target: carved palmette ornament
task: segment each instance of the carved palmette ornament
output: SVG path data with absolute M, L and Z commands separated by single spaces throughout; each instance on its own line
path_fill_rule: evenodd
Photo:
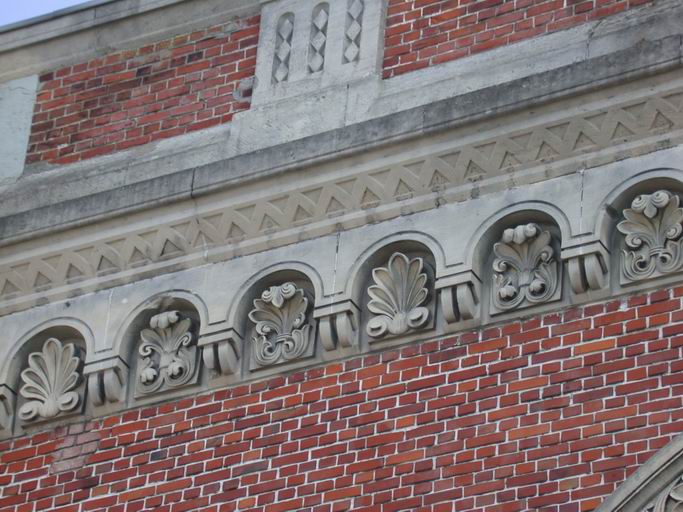
M 278 286 L 273 286 L 263 292 L 260 298 L 254 300 L 254 308 L 250 312 L 248 316 L 255 325 L 256 336 L 252 337 L 252 354 L 256 363 L 262 367 L 296 359 L 306 354 L 312 341 L 312 326 L 307 321 L 309 302 L 303 289 L 299 288 L 293 283 L 288 282 Z
M 20 419 L 27 422 L 39 419 L 49 419 L 54 418 L 63 413 L 68 413 L 76 410 L 82 401 L 78 388 L 81 381 L 81 359 L 78 355 L 75 345 L 71 343 L 64 345 L 58 339 L 50 338 L 44 344 L 41 351 L 29 354 L 28 367 L 21 372 L 22 385 L 19 394 L 27 400 L 19 409 L 18 414 Z
M 624 219 L 617 225 L 617 229 L 625 236 L 624 241 L 626 247 L 622 252 L 622 280 L 635 281 L 670 273 L 680 270 L 683 265 L 683 258 L 681 249 L 683 228 L 683 209 L 679 207 L 679 197 L 665 190 L 661 190 L 650 194 L 639 195 L 632 202 L 631 207 L 623 211 Z
M 178 311 L 170 311 L 153 316 L 150 321 L 150 329 L 145 329 L 140 332 L 141 342 L 138 350 L 140 358 L 137 368 L 137 391 L 142 394 L 153 393 L 163 389 L 174 389 L 190 383 L 196 379 L 198 365 L 197 361 L 198 355 L 192 320 L 188 318 L 183 318 Z
M 367 332 L 371 337 L 378 338 L 390 335 L 396 336 L 424 326 L 429 320 L 430 310 L 424 305 L 428 297 L 428 291 L 426 287 L 428 276 L 423 270 L 425 266 L 421 257 L 411 259 L 401 253 L 394 253 L 389 260 L 386 267 L 375 268 L 372 272 L 374 284 L 368 288 L 368 294 L 371 299 L 368 304 L 368 310 L 375 315 L 367 322 Z
M 494 245 L 492 306 L 494 312 L 511 310 L 525 304 L 530 305 L 540 304 L 551 300 L 559 289 L 559 268 L 551 242 L 552 237 L 549 231 L 543 230 L 535 222 L 504 230 L 501 241 Z

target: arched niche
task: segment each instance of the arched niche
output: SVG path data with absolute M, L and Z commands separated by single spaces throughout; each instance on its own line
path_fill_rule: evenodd
M 480 237 L 474 245 L 472 253 L 472 265 L 476 274 L 481 277 L 485 298 L 483 302 L 488 309 L 489 317 L 556 301 L 562 298 L 563 265 L 561 258 L 561 250 L 564 231 L 558 223 L 556 215 L 552 215 L 548 210 L 530 209 L 528 205 L 493 219 L 487 223 L 486 229 L 480 232 Z
M 541 201 L 527 201 L 514 204 L 498 211 L 487 218 L 477 229 L 468 240 L 463 242 L 467 244 L 467 249 L 464 265 L 482 279 L 488 271 L 488 257 L 493 246 L 501 237 L 504 230 L 511 226 L 525 224 L 539 219 L 542 223 L 553 224 L 557 230 L 557 234 L 562 246 L 571 239 L 573 235 L 567 215 L 554 205 Z
M 120 357 L 129 366 L 128 400 L 136 401 L 152 399 L 160 395 L 181 394 L 185 390 L 201 382 L 203 378 L 200 349 L 197 344 L 202 323 L 206 317 L 206 308 L 201 300 L 190 292 L 176 291 L 168 291 L 157 295 L 145 301 L 131 312 L 118 335 L 116 343 Z
M 358 327 L 361 338 L 370 343 L 402 337 L 417 332 L 433 328 L 435 324 L 436 298 L 434 291 L 436 275 L 436 258 L 430 247 L 422 241 L 417 241 L 408 234 L 403 234 L 382 245 L 377 244 L 364 254 L 354 267 L 351 277 L 349 294 L 361 313 Z
M 607 196 L 604 207 L 598 216 L 596 229 L 610 249 L 612 256 L 613 280 L 621 286 L 627 286 L 680 273 L 683 268 L 683 209 L 680 204 L 683 197 L 683 172 L 669 170 L 655 170 L 641 174 L 617 187 Z
M 644 171 L 620 183 L 607 193 L 602 202 L 602 206 L 595 219 L 595 233 L 608 242 L 616 224 L 621 220 L 623 209 L 628 208 L 636 196 L 642 194 L 649 194 L 661 189 L 666 189 L 680 193 L 683 193 L 683 171 L 675 169 L 665 168 L 667 169 L 652 169 Z
M 316 324 L 313 317 L 316 295 L 321 289 L 320 280 L 310 278 L 317 275 L 308 266 L 282 264 L 263 271 L 252 277 L 243 288 L 243 292 L 234 302 L 228 314 L 228 323 L 243 337 L 244 371 L 257 372 L 308 359 L 316 353 Z
M 3 401 L 5 407 L 9 404 L 10 392 L 13 403 L 13 421 L 19 431 L 52 421 L 58 421 L 83 412 L 86 399 L 86 386 L 83 370 L 89 348 L 92 347 L 92 336 L 89 329 L 82 323 L 74 319 L 55 319 L 34 328 L 21 338 L 8 358 L 4 375 L 5 389 Z M 5 414 L 4 429 L 8 429 L 8 419 Z

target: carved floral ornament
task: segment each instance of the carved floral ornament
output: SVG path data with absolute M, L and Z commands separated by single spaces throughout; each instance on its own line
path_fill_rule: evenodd
M 307 321 L 308 317 L 309 302 L 303 289 L 299 288 L 293 283 L 288 282 L 278 286 L 272 286 L 263 292 L 260 297 L 253 302 L 254 307 L 249 314 L 249 318 L 255 325 L 256 336 L 252 337 L 252 354 L 255 361 L 261 367 L 270 366 L 280 362 L 290 361 L 298 358 L 307 353 L 312 341 L 312 325 Z
M 636 281 L 675 272 L 683 268 L 683 254 L 681 249 L 683 228 L 683 209 L 679 207 L 680 201 L 679 197 L 666 190 L 662 190 L 649 194 L 638 195 L 632 202 L 631 207 L 623 211 L 624 219 L 616 227 L 624 236 L 625 247 L 622 252 L 622 281 Z
M 551 242 L 552 238 L 550 232 L 541 228 L 538 224 L 529 223 L 504 230 L 501 241 L 494 245 L 493 278 L 492 305 L 493 312 L 508 311 L 524 305 L 536 305 L 552 300 L 559 291 L 559 268 Z
M 174 389 L 190 383 L 196 379 L 198 366 L 198 355 L 191 318 L 185 318 L 177 311 L 170 311 L 153 316 L 150 321 L 150 329 L 145 329 L 140 332 L 141 342 L 138 351 L 139 355 L 137 389 L 140 394 L 149 394 L 164 389 Z
M 588 278 L 587 257 L 599 253 L 559 251 L 559 242 L 550 230 L 536 223 L 530 222 L 504 230 L 500 239 L 493 247 L 493 262 L 482 276 L 463 274 L 441 275 L 433 280 L 424 260 L 395 251 L 383 265 L 373 269 L 367 287 L 367 307 L 361 312 L 359 297 L 344 297 L 339 302 L 314 304 L 310 293 L 292 281 L 263 289 L 247 315 L 253 326 L 252 334 L 245 339 L 235 326 L 218 324 L 202 332 L 202 343 L 197 337 L 198 324 L 178 311 L 164 311 L 152 317 L 148 327 L 140 331 L 135 363 L 129 377 L 127 370 L 131 361 L 122 360 L 103 365 L 101 361 L 89 362 L 85 369 L 76 345 L 51 338 L 25 360 L 20 382 L 4 383 L 9 392 L 0 395 L 0 431 L 10 431 L 15 420 L 30 422 L 49 419 L 77 412 L 84 403 L 83 372 L 88 378 L 87 398 L 95 407 L 110 403 L 126 404 L 126 385 L 134 387 L 136 397 L 178 388 L 198 382 L 201 349 L 208 369 L 213 351 L 220 362 L 220 374 L 240 376 L 242 372 L 300 360 L 312 356 L 317 338 L 323 350 L 331 351 L 362 346 L 363 334 L 371 341 L 401 336 L 428 327 L 437 305 L 441 306 L 443 325 L 452 324 L 456 330 L 465 322 L 479 319 L 482 299 L 490 303 L 488 314 L 493 315 L 560 299 L 564 264 L 571 280 L 573 263 L 577 281 Z M 624 242 L 619 263 L 623 281 L 632 282 L 681 271 L 683 267 L 683 209 L 678 196 L 666 189 L 634 197 L 616 228 Z M 610 258 L 606 251 L 603 266 L 596 264 L 594 274 L 606 275 Z M 249 347 L 250 365 L 242 365 L 241 354 L 245 344 Z M 602 282 L 596 278 L 587 282 L 591 291 L 603 289 Z M 683 495 L 679 488 L 673 491 L 672 497 Z

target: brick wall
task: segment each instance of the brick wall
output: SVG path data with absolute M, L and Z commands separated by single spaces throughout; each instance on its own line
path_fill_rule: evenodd
M 254 76 L 259 24 L 259 18 L 255 17 L 224 26 L 215 27 L 152 44 L 135 50 L 119 52 L 41 75 L 26 163 L 46 162 L 64 164 L 122 150 L 230 121 L 235 112 L 248 108 L 248 103 L 235 97 L 234 90 L 242 80 Z
M 384 77 L 387 78 L 488 50 L 611 15 L 654 0 L 389 0 L 388 14 L 385 38 Z
M 592 510 L 631 473 L 683 429 L 683 287 L 567 311 L 368 356 L 216 392 L 0 443 L 0 511 L 9 512 L 48 510 L 126 512 L 148 510 L 177 512 L 185 510 L 271 512 L 394 511 L 575 512 Z

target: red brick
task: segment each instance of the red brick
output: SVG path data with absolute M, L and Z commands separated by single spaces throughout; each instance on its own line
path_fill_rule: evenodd
M 632 0 L 627 4 L 624 0 L 578 1 L 575 7 L 566 7 L 564 0 L 533 1 L 529 0 L 506 1 L 500 0 L 483 0 L 458 3 L 453 0 L 389 0 L 385 37 L 383 68 L 383 77 L 388 78 L 470 55 L 474 53 L 510 44 L 553 31 L 562 30 L 593 19 L 613 15 L 626 9 L 649 3 L 654 0 Z
M 413 510 L 421 512 L 450 512 L 452 505 L 465 512 L 508 512 L 534 509 L 563 512 L 594 508 L 650 456 L 683 430 L 683 390 L 678 347 L 671 338 L 660 338 L 658 330 L 632 332 L 623 344 L 592 330 L 572 331 L 572 346 L 557 349 L 562 338 L 539 332 L 542 321 L 555 326 L 580 323 L 585 327 L 614 312 L 608 302 L 460 336 L 464 344 L 454 348 L 455 338 L 420 343 L 277 377 L 129 411 L 124 414 L 0 442 L 0 507 L 19 512 L 37 507 L 49 510 L 161 510 L 216 510 L 220 502 L 259 512 L 267 510 Z M 628 304 L 619 314 L 622 322 L 646 305 L 669 304 L 669 290 L 658 290 Z M 678 332 L 672 319 L 661 328 Z M 591 342 L 580 341 L 588 332 Z
M 31 142 L 26 160 L 27 164 L 46 162 L 62 165 L 136 147 L 147 143 L 230 122 L 235 112 L 249 108 L 249 101 L 239 102 L 231 95 L 240 80 L 255 75 L 255 53 L 260 19 L 254 17 L 240 22 L 242 29 L 222 32 L 224 28 L 216 27 L 217 38 L 208 38 L 189 45 L 187 35 L 149 45 L 139 49 L 112 54 L 42 75 L 31 133 Z M 202 84 L 202 101 L 197 100 L 197 89 L 191 90 L 190 80 Z M 69 127 L 70 140 L 65 140 L 55 127 Z M 201 53 L 204 48 L 211 48 L 214 59 L 205 59 Z M 85 128 L 82 120 L 93 120 L 97 123 Z M 194 57 L 195 53 L 200 58 L 186 61 L 185 54 Z M 224 64 L 229 61 L 237 64 L 231 70 Z M 170 126 L 159 124 L 165 120 L 176 122 Z M 145 130 L 134 136 L 132 128 Z M 209 73 L 212 78 L 203 80 Z M 98 130 L 89 130 L 96 125 Z M 169 50 L 173 57 L 166 55 Z

